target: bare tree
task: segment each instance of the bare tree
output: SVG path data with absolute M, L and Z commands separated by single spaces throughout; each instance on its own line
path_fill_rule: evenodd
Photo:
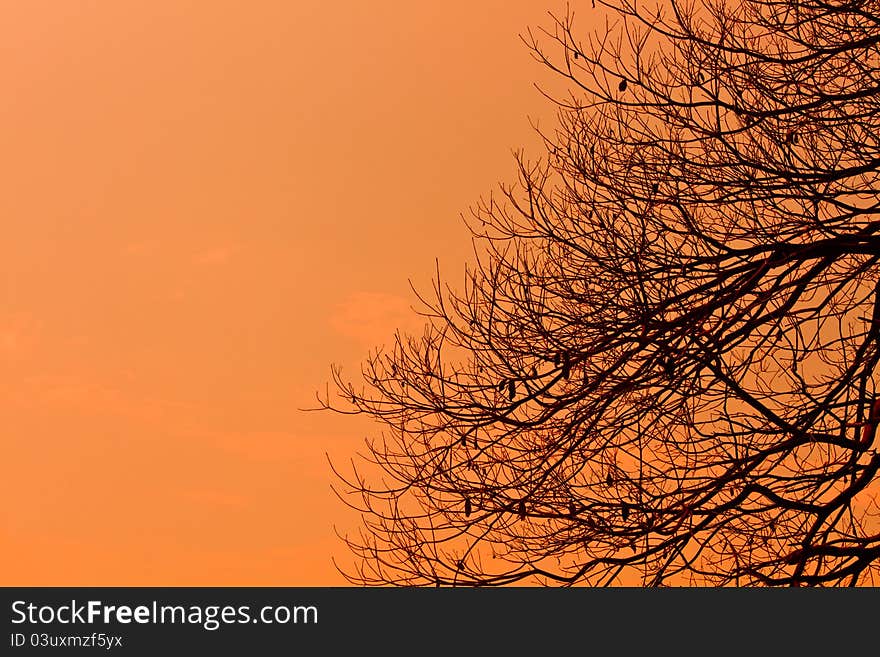
M 356 386 L 333 369 L 343 401 L 321 400 L 322 407 L 375 417 L 385 428 L 341 477 L 340 495 L 365 513 L 362 532 L 345 538 L 359 559 L 350 581 L 365 584 L 442 585 L 565 584 L 851 585 L 878 582 L 880 549 L 876 436 L 880 413 L 876 368 L 880 355 L 880 147 L 880 2 L 876 0 L 668 1 L 598 0 L 584 11 L 605 13 L 607 29 L 581 37 L 571 10 L 524 39 L 537 58 L 566 80 L 571 96 L 557 99 L 559 127 L 544 137 L 547 157 L 533 163 L 520 156 L 520 181 L 478 204 L 468 221 L 478 245 L 461 287 L 450 287 L 437 275 L 432 293 L 422 297 L 428 324 L 424 336 L 397 335 L 393 348 L 372 353 Z

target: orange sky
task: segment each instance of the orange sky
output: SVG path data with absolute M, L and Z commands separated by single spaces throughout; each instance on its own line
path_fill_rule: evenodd
M 425 283 L 438 256 L 444 272 L 457 276 L 471 247 L 458 214 L 515 172 L 511 148 L 536 145 L 526 116 L 552 120 L 553 108 L 531 85 L 547 75 L 517 38 L 527 26 L 546 25 L 548 4 L 530 0 L 362 1 L 65 1 L 0 3 L 0 223 L 0 412 L 2 519 L 0 542 L 0 585 L 343 585 L 329 558 L 348 558 L 331 528 L 356 529 L 356 521 L 332 495 L 325 451 L 342 460 L 359 445 L 368 427 L 349 418 L 301 412 L 327 380 L 331 361 L 355 369 L 368 348 L 389 338 L 396 325 L 412 326 L 408 277 Z

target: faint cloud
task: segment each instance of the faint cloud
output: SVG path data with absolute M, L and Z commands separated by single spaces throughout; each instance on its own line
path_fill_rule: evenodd
M 154 251 L 156 247 L 156 243 L 151 240 L 149 241 L 140 241 L 127 244 L 123 247 L 123 253 L 127 255 L 141 255 L 148 254 Z
M 0 358 L 9 359 L 15 359 L 27 356 L 32 353 L 37 342 L 42 326 L 41 322 L 28 313 L 16 313 L 0 317 Z
M 241 510 L 246 508 L 250 505 L 248 500 L 243 495 L 228 491 L 213 489 L 186 489 L 181 493 L 180 497 L 198 506 L 210 507 L 228 510 Z
M 336 307 L 329 318 L 330 326 L 336 333 L 371 347 L 389 343 L 397 330 L 408 333 L 420 332 L 425 324 L 424 318 L 418 315 L 406 299 L 394 295 L 362 291 L 354 293 Z
M 209 249 L 198 253 L 194 255 L 192 260 L 194 264 L 201 266 L 214 266 L 223 265 L 229 262 L 229 261 L 238 249 L 238 247 L 233 245 L 226 245 Z
M 218 431 L 201 427 L 188 430 L 183 434 L 187 440 L 200 444 L 205 448 L 211 448 L 231 455 L 238 461 L 246 461 L 276 463 L 288 462 L 303 463 L 303 448 L 302 439 L 292 432 L 286 431 L 259 430 L 247 431 Z
M 160 423 L 189 410 L 188 405 L 163 398 L 150 397 L 130 392 L 121 387 L 93 379 L 61 374 L 49 374 L 28 376 L 18 381 L 14 389 L 4 392 L 4 400 L 13 406 L 46 412 L 71 412 L 85 416 L 117 417 L 143 424 Z

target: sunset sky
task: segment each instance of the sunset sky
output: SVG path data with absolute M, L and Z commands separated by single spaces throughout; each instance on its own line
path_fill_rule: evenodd
M 332 530 L 357 530 L 357 519 L 333 495 L 325 452 L 343 463 L 372 429 L 362 420 L 304 411 L 329 379 L 331 362 L 353 374 L 370 347 L 389 342 L 395 328 L 417 328 L 409 282 L 426 285 L 438 257 L 443 272 L 457 279 L 472 247 L 459 215 L 500 182 L 515 180 L 514 148 L 538 149 L 527 117 L 552 124 L 554 108 L 532 85 L 550 76 L 523 46 L 518 34 L 549 22 L 546 12 L 562 3 L 529 0 L 365 1 L 36 1 L 0 3 L 0 177 L 0 411 L 2 514 L 0 585 L 344 585 L 330 560 L 350 558 Z

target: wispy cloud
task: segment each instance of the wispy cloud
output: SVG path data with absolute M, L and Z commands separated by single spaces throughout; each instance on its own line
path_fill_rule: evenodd
M 128 255 L 144 255 L 153 253 L 157 247 L 157 243 L 152 240 L 141 240 L 143 241 L 132 242 L 125 245 L 122 250 L 123 254 Z
M 128 391 L 124 386 L 88 377 L 63 374 L 29 375 L 17 381 L 15 386 L 4 392 L 4 400 L 11 406 L 23 409 L 38 410 L 48 414 L 73 413 L 84 416 L 114 417 L 142 424 L 157 424 L 184 413 L 190 405 L 156 396 L 152 397 Z
M 15 359 L 27 356 L 32 352 L 37 342 L 41 328 L 41 322 L 31 315 L 24 313 L 16 313 L 0 317 L 0 358 L 7 359 Z
M 180 432 L 181 437 L 188 441 L 201 445 L 205 448 L 219 451 L 233 456 L 236 461 L 278 463 L 286 462 L 303 464 L 302 449 L 304 440 L 313 440 L 313 437 L 305 437 L 291 431 L 256 430 L 246 431 L 221 431 L 204 428 L 193 428 Z
M 217 266 L 227 264 L 235 253 L 240 249 L 235 245 L 223 245 L 200 251 L 193 256 L 192 261 L 195 265 L 204 266 Z
M 389 343 L 397 329 L 406 332 L 420 332 L 424 325 L 424 319 L 413 310 L 411 303 L 402 297 L 388 294 L 362 291 L 351 295 L 336 307 L 329 319 L 330 328 L 338 334 L 370 347 Z

